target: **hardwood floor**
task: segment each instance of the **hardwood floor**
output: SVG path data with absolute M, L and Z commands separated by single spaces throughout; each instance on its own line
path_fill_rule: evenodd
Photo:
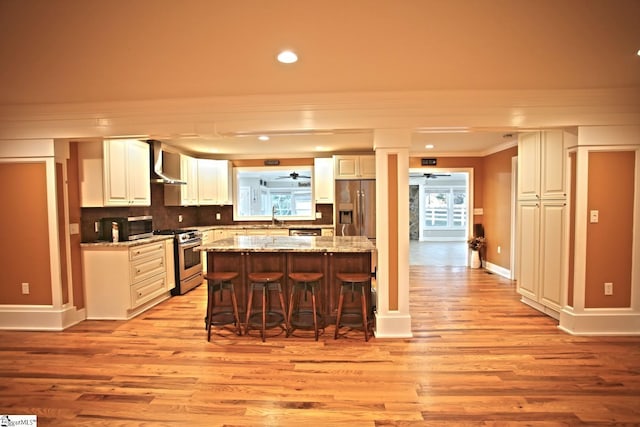
M 311 336 L 271 336 L 263 344 L 257 336 L 234 336 L 230 330 L 216 330 L 208 344 L 203 322 L 206 289 L 202 286 L 184 296 L 175 297 L 131 321 L 87 321 L 63 332 L 0 332 L 0 414 L 37 414 L 39 426 L 248 426 L 419 426 L 492 425 L 579 426 L 640 425 L 640 337 L 574 337 L 557 330 L 555 321 L 520 303 L 512 282 L 482 271 L 458 267 L 411 267 L 411 308 L 414 338 L 387 340 L 373 338 L 366 344 L 360 331 L 352 331 L 336 341 L 330 326 L 316 343 Z
M 447 241 L 439 242 L 417 241 L 411 240 L 409 250 L 410 258 L 410 265 L 435 266 L 440 267 L 449 266 L 462 267 L 467 266 L 467 259 L 469 256 L 469 250 L 466 242 L 457 242 Z

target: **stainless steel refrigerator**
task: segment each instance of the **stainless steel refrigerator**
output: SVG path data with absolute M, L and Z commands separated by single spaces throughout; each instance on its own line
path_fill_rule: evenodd
M 376 205 L 375 180 L 336 180 L 336 212 L 337 219 L 336 234 L 340 236 L 365 236 L 371 239 L 376 239 Z

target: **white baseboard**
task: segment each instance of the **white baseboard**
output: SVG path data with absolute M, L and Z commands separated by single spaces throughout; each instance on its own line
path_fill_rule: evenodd
M 6 330 L 43 331 L 61 331 L 86 319 L 86 313 L 84 309 L 77 309 L 72 306 L 55 309 L 51 306 L 33 305 L 5 305 L 0 308 L 0 329 Z
M 589 336 L 635 336 L 640 335 L 640 313 L 635 312 L 630 309 L 586 309 L 581 313 L 575 313 L 571 307 L 565 307 L 560 313 L 560 321 L 559 328 L 564 331 L 572 335 Z
M 505 268 L 498 265 L 493 264 L 489 262 L 485 261 L 484 264 L 485 269 L 491 272 L 500 276 L 511 280 L 511 272 L 510 270 Z
M 385 315 L 381 315 L 380 313 L 376 313 L 376 326 L 374 334 L 376 338 L 409 338 L 413 337 L 411 329 L 411 318 L 409 314 L 400 314 L 388 313 Z

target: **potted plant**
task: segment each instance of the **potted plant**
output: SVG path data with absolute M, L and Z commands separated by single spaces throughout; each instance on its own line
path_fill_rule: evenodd
M 480 250 L 485 246 L 485 237 L 474 237 L 468 240 L 468 245 L 471 250 L 471 259 L 470 266 L 473 268 L 480 268 L 481 264 Z

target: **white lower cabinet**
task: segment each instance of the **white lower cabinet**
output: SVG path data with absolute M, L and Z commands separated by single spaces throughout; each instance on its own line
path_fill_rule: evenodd
M 518 208 L 518 243 L 517 247 L 518 265 L 517 290 L 523 297 L 524 302 L 543 312 L 557 318 L 562 306 L 562 291 L 565 280 L 566 251 L 567 209 L 566 202 L 562 200 L 536 202 L 520 202 Z
M 167 286 L 167 290 L 170 291 L 176 287 L 175 268 L 175 262 L 174 243 L 174 239 L 166 239 L 164 242 L 165 247 L 166 275 Z
M 210 230 L 206 230 L 202 231 L 202 244 L 204 245 L 214 240 L 215 238 L 215 234 L 213 229 L 208 229 Z M 201 260 L 202 264 L 203 272 L 207 272 L 207 252 L 202 250 L 201 255 Z
M 94 245 L 83 247 L 82 253 L 87 315 L 87 319 L 130 319 L 170 296 L 170 286 L 175 288 L 175 280 L 173 276 L 173 241 L 169 245 L 164 239 L 160 241 L 131 247 L 124 245 Z M 167 259 L 170 250 L 171 260 Z

